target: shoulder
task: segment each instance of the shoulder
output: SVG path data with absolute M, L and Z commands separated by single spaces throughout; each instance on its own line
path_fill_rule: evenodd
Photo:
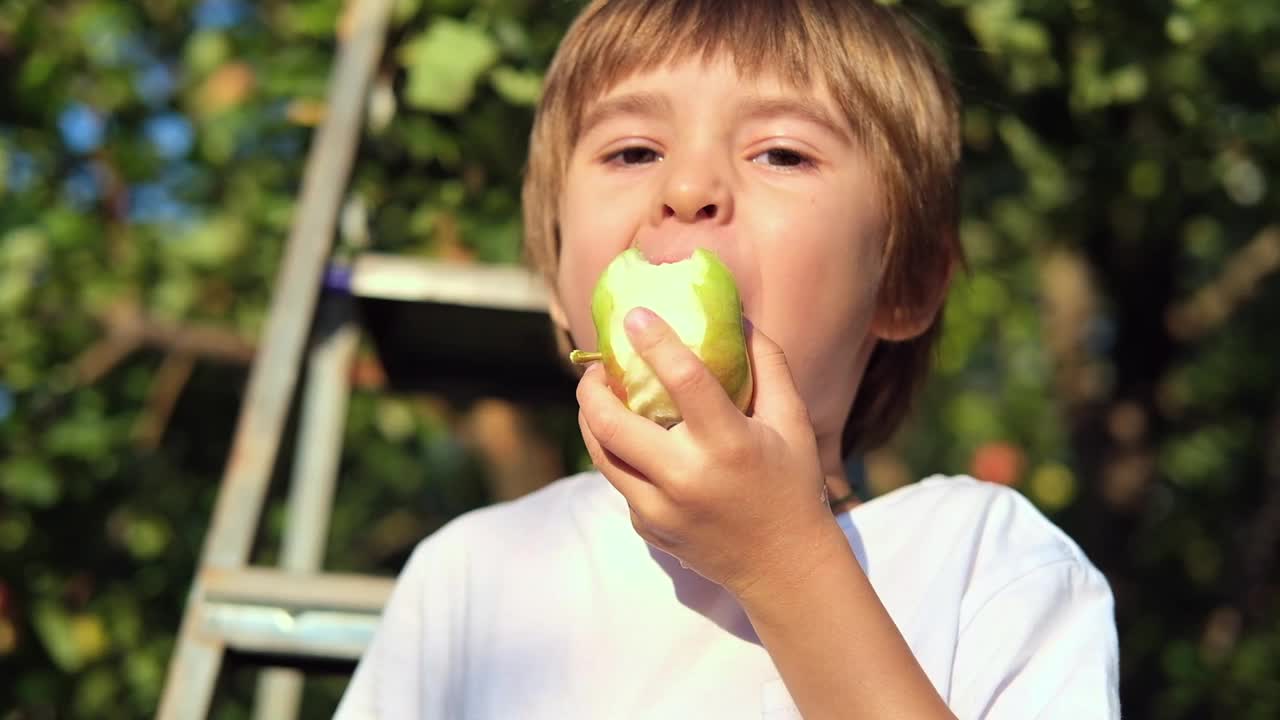
M 453 520 L 446 528 L 456 535 L 505 537 L 514 535 L 528 537 L 532 535 L 545 538 L 548 533 L 564 527 L 600 501 L 601 490 L 608 485 L 598 473 L 584 472 L 558 479 L 535 491 L 516 499 L 493 504 L 469 512 Z
M 518 499 L 489 505 L 460 515 L 420 541 L 404 570 L 404 574 L 443 569 L 442 565 L 463 565 L 474 570 L 478 560 L 484 568 L 495 560 L 537 550 L 543 552 L 555 544 L 592 505 L 598 502 L 603 480 L 598 474 L 589 472 L 564 477 Z
M 886 497 L 898 496 L 885 514 L 913 527 L 927 528 L 922 560 L 935 561 L 930 630 L 936 630 L 939 615 L 945 617 L 946 636 L 955 643 L 945 667 L 948 703 L 958 717 L 1014 718 L 1118 717 L 1118 647 L 1113 596 L 1107 580 L 1075 542 L 1017 490 L 964 477 L 934 476 Z M 950 577 L 949 582 L 937 583 L 937 576 Z
M 1110 588 L 1104 576 L 1091 562 L 1079 545 L 1016 489 L 963 476 L 932 476 L 868 503 L 872 528 L 896 527 L 900 536 L 902 527 L 911 527 L 911 552 L 922 566 L 962 569 L 964 578 L 962 615 L 973 616 L 998 596 L 1013 594 L 1037 597 L 1046 603 L 1057 603 L 1073 596 L 1101 598 L 1110 603 Z M 870 547 L 876 539 L 864 538 Z M 877 511 L 875 504 L 884 501 Z
M 966 539 L 971 543 L 976 562 L 997 558 L 1031 566 L 1060 561 L 1088 564 L 1088 560 L 1076 542 L 1050 520 L 1021 493 L 1010 487 L 977 480 L 971 477 L 934 475 L 884 496 L 885 514 L 910 523 L 933 536 L 949 536 L 954 540 Z

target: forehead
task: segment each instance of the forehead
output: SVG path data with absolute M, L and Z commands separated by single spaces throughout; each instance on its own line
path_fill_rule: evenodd
M 604 81 L 574 104 L 574 116 L 571 121 L 575 140 L 602 113 L 633 112 L 640 114 L 662 114 L 654 111 L 669 110 L 671 99 L 679 100 L 685 95 L 711 90 L 720 95 L 744 99 L 757 108 L 770 105 L 778 112 L 789 107 L 829 120 L 829 124 L 844 125 L 828 84 L 820 75 L 801 79 L 789 78 L 763 67 L 753 72 L 751 68 L 745 68 L 727 53 L 680 58 L 669 58 L 652 66 L 636 67 L 626 74 Z
M 618 117 L 643 116 L 661 118 L 675 116 L 678 107 L 725 110 L 734 118 L 746 121 L 787 116 L 800 118 L 823 128 L 846 142 L 852 140 L 851 130 L 821 79 L 810 80 L 802 86 L 768 72 L 756 77 L 742 77 L 730 57 L 686 60 L 636 72 L 604 90 L 600 96 L 580 106 L 579 135 L 585 135 L 609 120 Z

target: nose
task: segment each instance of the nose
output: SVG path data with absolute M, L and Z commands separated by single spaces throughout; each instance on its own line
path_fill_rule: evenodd
M 732 192 L 728 182 L 727 173 L 714 162 L 704 157 L 691 157 L 682 162 L 673 162 L 674 158 L 669 158 L 666 163 L 667 175 L 654 207 L 653 224 L 658 226 L 670 218 L 683 223 L 693 223 L 709 221 L 719 224 L 729 223 L 733 212 Z

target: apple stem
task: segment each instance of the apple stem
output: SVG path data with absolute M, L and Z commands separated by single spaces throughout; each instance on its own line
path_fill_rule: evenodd
M 585 351 L 581 350 L 572 350 L 569 357 L 570 361 L 575 364 L 583 365 L 602 360 L 602 353 L 598 352 Z

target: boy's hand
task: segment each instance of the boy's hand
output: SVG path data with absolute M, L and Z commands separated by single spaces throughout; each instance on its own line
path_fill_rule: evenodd
M 593 463 L 627 500 L 635 529 L 650 544 L 680 559 L 684 564 L 738 596 L 762 579 L 769 586 L 799 578 L 818 562 L 832 520 L 824 492 L 825 482 L 806 406 L 797 392 L 780 347 L 752 326 L 746 339 L 754 373 L 755 394 L 750 418 L 740 412 L 707 368 L 659 316 L 639 307 L 629 313 L 624 323 L 634 348 L 650 366 L 681 411 L 684 421 L 668 430 L 626 408 L 607 386 L 604 369 L 597 363 L 589 368 L 578 385 L 579 424 Z

